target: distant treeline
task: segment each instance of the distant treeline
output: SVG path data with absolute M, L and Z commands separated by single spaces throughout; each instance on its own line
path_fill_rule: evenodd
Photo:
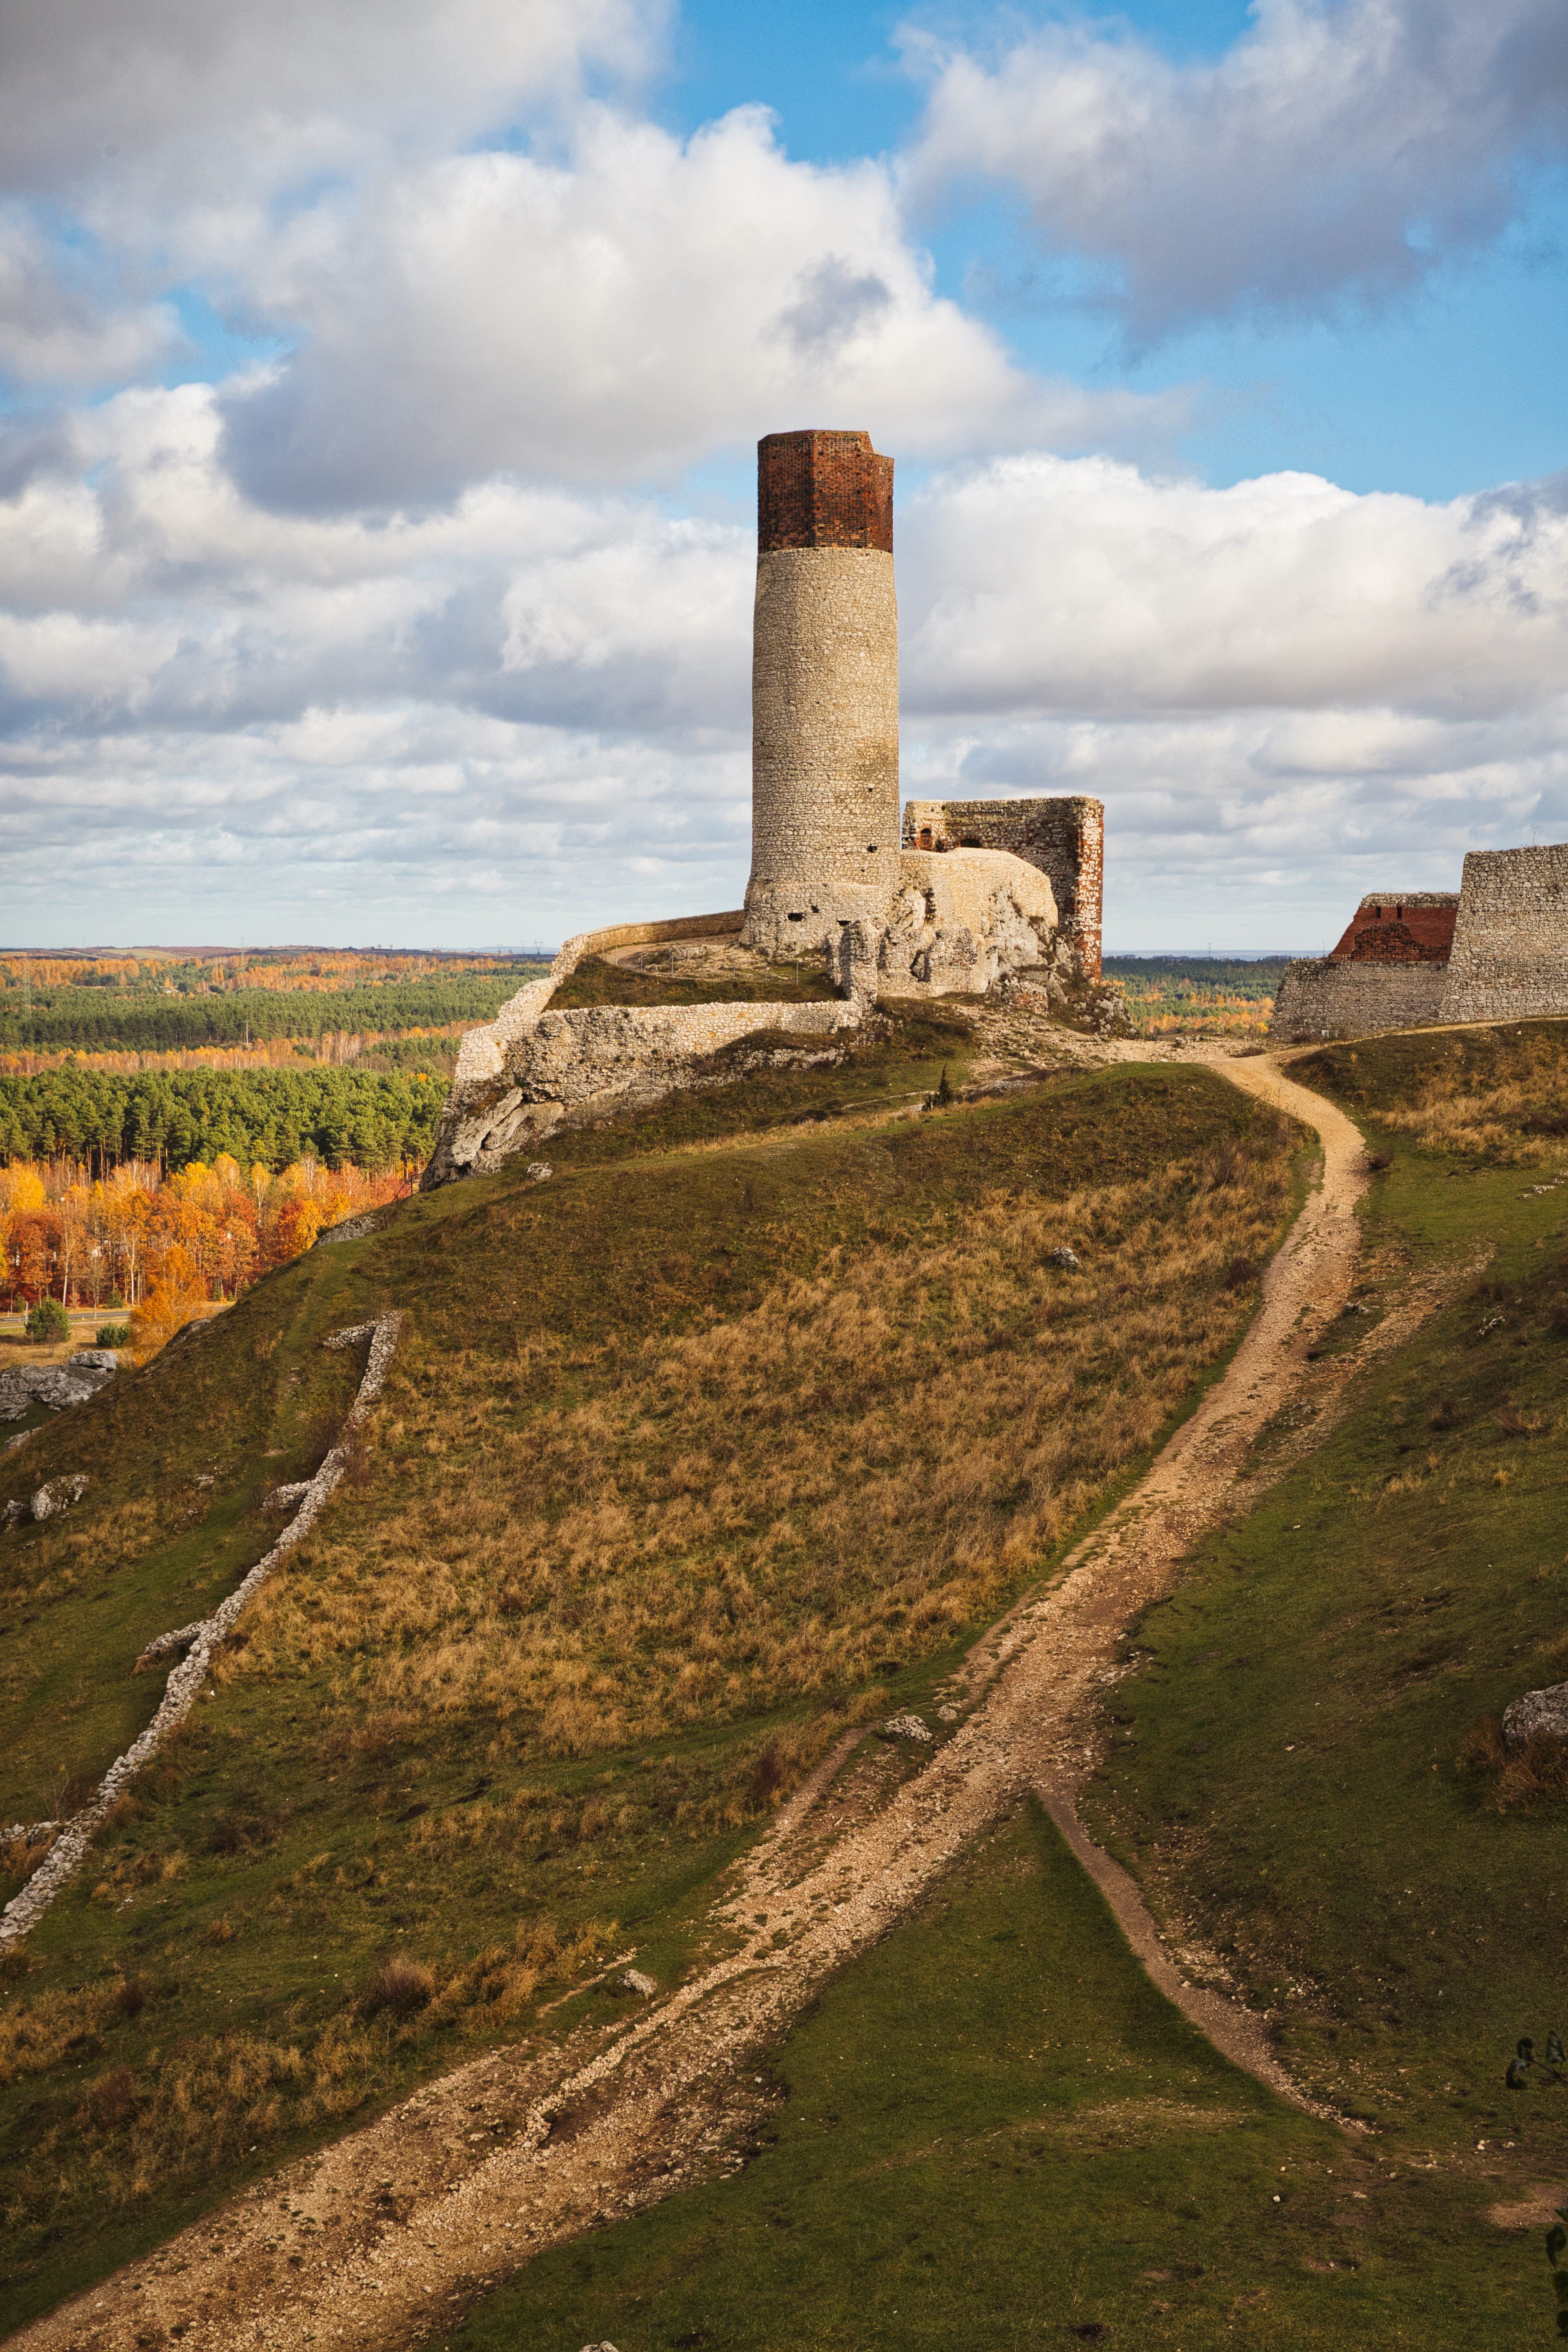
M 1168 995 L 1186 990 L 1219 992 L 1233 998 L 1272 998 L 1289 959 L 1282 956 L 1243 959 L 1150 955 L 1105 956 L 1102 968 L 1106 976 L 1123 981 L 1131 995 Z
M 0 1160 L 75 1159 L 101 1174 L 122 1160 L 157 1161 L 167 1172 L 226 1153 L 247 1170 L 258 1162 L 278 1171 L 310 1154 L 333 1168 L 347 1160 L 372 1172 L 428 1159 L 447 1087 L 446 1076 L 364 1071 L 353 1065 L 306 1069 L 189 1070 L 130 1075 L 66 1068 L 30 1076 L 0 1076 Z
M 507 971 L 400 981 L 342 991 L 240 990 L 184 996 L 122 992 L 100 987 L 67 986 L 33 991 L 31 1005 L 15 990 L 0 997 L 0 1048 L 42 1050 L 69 1047 L 158 1051 L 283 1037 L 315 1037 L 326 1032 L 387 1031 L 488 1021 L 537 968 L 520 964 Z

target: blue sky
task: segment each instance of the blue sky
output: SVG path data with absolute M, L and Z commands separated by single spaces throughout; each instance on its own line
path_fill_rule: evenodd
M 1257 12 L 1196 0 L 1121 11 L 668 6 L 633 0 L 278 0 L 263 18 L 184 0 L 62 0 L 47 13 L 4 0 L 9 66 L 0 108 L 0 817 L 11 885 L 2 929 L 18 945 L 119 937 L 530 941 L 616 916 L 735 904 L 747 868 L 747 666 L 752 448 L 760 433 L 802 423 L 862 425 L 898 459 L 906 790 L 1095 791 L 1108 803 L 1108 932 L 1121 946 L 1310 946 L 1331 939 L 1362 888 L 1453 886 L 1466 848 L 1568 836 L 1568 531 L 1563 397 L 1568 32 L 1555 0 L 1274 0 Z

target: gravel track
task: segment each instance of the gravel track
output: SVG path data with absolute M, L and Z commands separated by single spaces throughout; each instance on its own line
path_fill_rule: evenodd
M 1089 1843 L 1073 1811 L 1074 1793 L 1092 1761 L 1097 1696 L 1120 1673 L 1118 1645 L 1131 1622 L 1167 1586 L 1174 1566 L 1200 1535 L 1247 1504 L 1264 1483 L 1247 1474 L 1253 1440 L 1310 1381 L 1307 1355 L 1345 1304 L 1360 1237 L 1355 1208 L 1366 1183 L 1361 1136 L 1347 1118 L 1284 1077 L 1269 1058 L 1211 1057 L 1224 1077 L 1315 1129 L 1323 1149 L 1321 1178 L 1264 1276 L 1262 1305 L 1230 1364 L 1137 1485 L 1040 1589 L 1006 1616 L 973 1653 L 952 1694 L 963 1718 L 914 1775 L 828 1828 L 817 1803 L 860 1736 L 850 1735 L 784 1809 L 714 1909 L 715 1934 L 731 1948 L 700 1973 L 618 2029 L 494 2053 L 429 2085 L 374 2124 L 233 2199 L 161 2249 L 10 2339 L 27 2352 L 128 2352 L 176 2336 L 186 2347 L 413 2346 L 458 2317 L 474 2294 L 515 2272 L 531 2254 L 639 2207 L 719 2165 L 748 2099 L 752 2068 L 837 1971 L 879 1939 L 949 1870 L 967 1844 L 1034 1790 L 1105 1887 L 1141 1960 L 1220 2049 L 1285 2095 L 1308 2105 L 1270 2055 L 1262 2021 L 1221 1996 L 1194 1990 L 1163 1949 L 1131 1882 Z M 875 1799 L 893 1775 L 865 1757 L 846 1777 Z M 1143 1046 L 1100 1057 L 1165 1059 Z

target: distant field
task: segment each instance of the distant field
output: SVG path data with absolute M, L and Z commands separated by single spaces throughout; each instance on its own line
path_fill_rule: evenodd
M 1123 982 L 1128 1007 L 1140 1031 L 1145 1034 L 1199 1029 L 1226 1034 L 1266 1030 L 1279 981 L 1290 959 L 1282 957 L 1256 960 L 1235 958 L 1115 956 L 1103 959 L 1104 975 Z

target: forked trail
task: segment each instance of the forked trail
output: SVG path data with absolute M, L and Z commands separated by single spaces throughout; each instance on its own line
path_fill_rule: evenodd
M 731 1955 L 596 2043 L 528 2046 L 492 2054 L 429 2086 L 375 2124 L 248 2190 L 158 2251 L 13 2338 L 29 2352 L 119 2352 L 176 2336 L 184 2347 L 405 2346 L 456 2320 L 472 2294 L 516 2271 L 532 2253 L 671 2192 L 732 2120 L 747 2063 L 780 2039 L 832 1973 L 879 1938 L 985 1828 L 1032 1789 L 1042 1795 L 1110 1894 L 1144 1964 L 1222 2049 L 1288 2095 L 1299 2096 L 1269 2056 L 1258 2022 L 1230 2002 L 1188 1990 L 1158 1948 L 1131 1886 L 1081 1841 L 1070 1803 L 1089 1760 L 1093 1694 L 1114 1672 L 1118 1640 L 1205 1529 L 1242 1504 L 1251 1441 L 1303 1382 L 1308 1350 L 1344 1305 L 1357 1249 L 1363 1140 L 1345 1116 L 1258 1058 L 1218 1061 L 1223 1076 L 1317 1130 L 1323 1174 L 1264 1277 L 1262 1307 L 1229 1367 L 1131 1493 L 1076 1550 L 1053 1585 L 1014 1610 L 973 1652 L 958 1694 L 973 1702 L 958 1730 L 886 1804 L 826 1834 L 815 1809 L 837 1756 L 797 1793 L 740 1869 L 738 1888 L 715 1914 Z

